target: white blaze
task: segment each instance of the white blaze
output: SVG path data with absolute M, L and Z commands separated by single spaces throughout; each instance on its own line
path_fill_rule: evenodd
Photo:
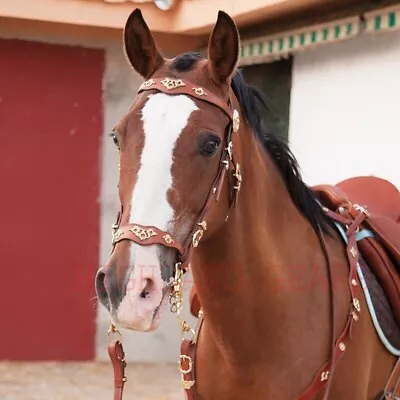
M 184 95 L 169 96 L 163 93 L 157 93 L 149 97 L 142 111 L 142 116 L 144 135 L 144 145 L 140 159 L 137 181 L 132 194 L 132 204 L 129 222 L 149 226 L 155 226 L 162 230 L 166 231 L 170 229 L 169 222 L 174 218 L 174 211 L 167 199 L 167 193 L 172 188 L 173 180 L 172 174 L 173 154 L 177 140 L 186 126 L 191 115 L 198 108 L 193 100 Z M 129 278 L 128 290 L 118 309 L 118 319 L 120 323 L 134 329 L 145 330 L 151 325 L 152 312 L 161 302 L 163 285 L 157 247 L 153 245 L 141 247 L 131 241 L 131 254 L 130 265 L 134 267 Z M 139 296 L 142 289 L 143 280 L 147 278 L 151 278 L 154 284 L 150 299 L 143 299 Z

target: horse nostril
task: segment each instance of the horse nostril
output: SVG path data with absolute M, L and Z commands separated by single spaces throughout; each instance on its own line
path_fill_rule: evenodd
M 151 297 L 150 296 L 150 292 L 152 284 L 152 281 L 149 279 L 145 279 L 145 283 L 143 288 L 141 292 L 140 293 L 140 298 L 144 298 L 143 299 Z
M 108 294 L 104 283 L 105 279 L 105 274 L 106 273 L 99 271 L 96 276 L 95 287 L 97 296 L 102 305 L 109 310 L 110 308 L 110 303 Z

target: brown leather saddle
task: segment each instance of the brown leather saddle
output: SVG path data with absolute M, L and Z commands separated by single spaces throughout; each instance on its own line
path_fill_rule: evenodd
M 320 202 L 326 207 L 339 214 L 346 210 L 351 209 L 354 203 L 367 208 L 368 216 L 362 224 L 362 228 L 372 231 L 375 237 L 366 237 L 358 242 L 358 249 L 384 290 L 397 322 L 400 327 L 400 192 L 394 185 L 383 179 L 371 176 L 361 176 L 345 180 L 335 185 L 317 185 L 312 188 Z M 194 285 L 190 295 L 190 307 L 192 315 L 197 316 L 201 307 Z
M 338 213 L 354 204 L 366 207 L 369 215 L 362 224 L 364 229 L 368 229 L 374 233 L 375 237 L 368 237 L 357 242 L 360 252 L 384 290 L 397 322 L 400 327 L 400 193 L 396 187 L 386 180 L 370 176 L 361 176 L 345 180 L 334 186 L 328 185 L 320 185 L 312 187 L 322 204 Z

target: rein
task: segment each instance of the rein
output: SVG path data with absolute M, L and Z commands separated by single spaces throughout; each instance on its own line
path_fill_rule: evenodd
M 183 293 L 182 289 L 184 273 L 189 270 L 191 256 L 207 229 L 206 215 L 214 202 L 218 202 L 227 172 L 232 172 L 229 176 L 231 181 L 228 217 L 231 210 L 235 205 L 242 181 L 239 163 L 234 160 L 232 136 L 238 132 L 240 123 L 239 113 L 236 109 L 232 110 L 232 103 L 229 97 L 228 105 L 212 93 L 186 80 L 167 78 L 151 78 L 142 84 L 137 93 L 156 91 L 174 95 L 186 95 L 211 104 L 223 111 L 229 118 L 224 141 L 224 148 L 221 154 L 219 169 L 192 230 L 183 243 L 175 239 L 172 234 L 157 227 L 131 223 L 120 226 L 122 210 L 118 213 L 116 222 L 113 226 L 112 253 L 117 243 L 123 240 L 130 240 L 142 246 L 157 244 L 177 250 L 178 260 L 175 265 L 175 279 L 169 285 L 170 292 L 171 311 L 177 314 L 182 340 L 180 360 L 181 382 L 188 400 L 194 400 L 196 342 L 203 322 L 203 314 L 200 309 L 197 329 L 193 330 L 181 315 Z M 352 326 L 359 318 L 360 309 L 359 288 L 356 271 L 358 259 L 358 251 L 356 241 L 356 234 L 362 222 L 368 214 L 363 208 L 352 206 L 342 215 L 323 207 L 328 216 L 346 227 L 346 235 L 348 239 L 347 254 L 349 265 L 348 285 L 351 295 L 347 324 L 335 342 L 334 299 L 333 280 L 331 266 L 326 245 L 320 228 L 318 235 L 326 262 L 330 293 L 330 306 L 332 331 L 331 358 L 317 372 L 310 385 L 296 400 L 312 400 L 322 388 L 326 388 L 323 400 L 327 400 L 334 368 L 344 354 L 351 337 Z M 113 339 L 114 334 L 121 335 L 112 324 L 109 331 L 109 353 L 114 369 L 114 400 L 121 400 L 126 379 L 125 370 L 126 364 L 120 338 Z M 191 332 L 193 336 L 192 339 L 185 339 L 185 334 Z

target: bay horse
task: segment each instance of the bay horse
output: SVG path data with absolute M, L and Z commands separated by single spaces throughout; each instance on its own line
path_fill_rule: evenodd
M 191 51 L 168 60 L 162 56 L 140 11 L 136 9 L 128 17 L 124 31 L 124 52 L 133 69 L 145 79 L 130 109 L 115 126 L 111 134 L 120 154 L 119 193 L 121 208 L 113 228 L 113 251 L 107 263 L 96 274 L 96 290 L 99 301 L 109 311 L 113 324 L 130 330 L 147 332 L 156 330 L 163 311 L 171 298 L 173 311 L 179 314 L 182 334 L 191 330 L 181 315 L 183 272 L 190 268 L 194 281 L 192 312 L 200 317 L 194 339 L 183 339 L 180 362 L 183 386 L 189 399 L 210 400 L 309 400 L 313 399 L 350 400 L 394 399 L 399 397 L 399 347 L 382 343 L 382 332 L 374 322 L 370 298 L 363 294 L 367 282 L 359 267 L 363 257 L 362 244 L 371 244 L 378 230 L 368 223 L 371 210 L 339 198 L 346 192 L 338 186 L 309 187 L 302 180 L 297 162 L 286 143 L 264 130 L 260 110 L 268 105 L 262 93 L 246 83 L 238 67 L 240 40 L 236 25 L 229 15 L 220 11 L 209 39 L 207 58 Z M 400 220 L 400 192 L 385 180 L 382 189 L 391 195 L 392 205 L 386 200 L 376 200 L 380 181 L 360 179 L 349 185 L 346 195 L 361 180 L 368 190 L 354 189 L 354 197 L 366 198 L 387 221 L 390 213 L 398 213 L 389 220 L 396 229 Z M 124 354 L 118 340 L 110 350 L 116 372 L 116 399 L 121 398 L 124 381 Z M 391 296 L 392 307 L 400 299 Z M 398 319 L 393 330 L 399 335 Z M 392 246 L 393 254 L 398 255 L 398 247 Z

